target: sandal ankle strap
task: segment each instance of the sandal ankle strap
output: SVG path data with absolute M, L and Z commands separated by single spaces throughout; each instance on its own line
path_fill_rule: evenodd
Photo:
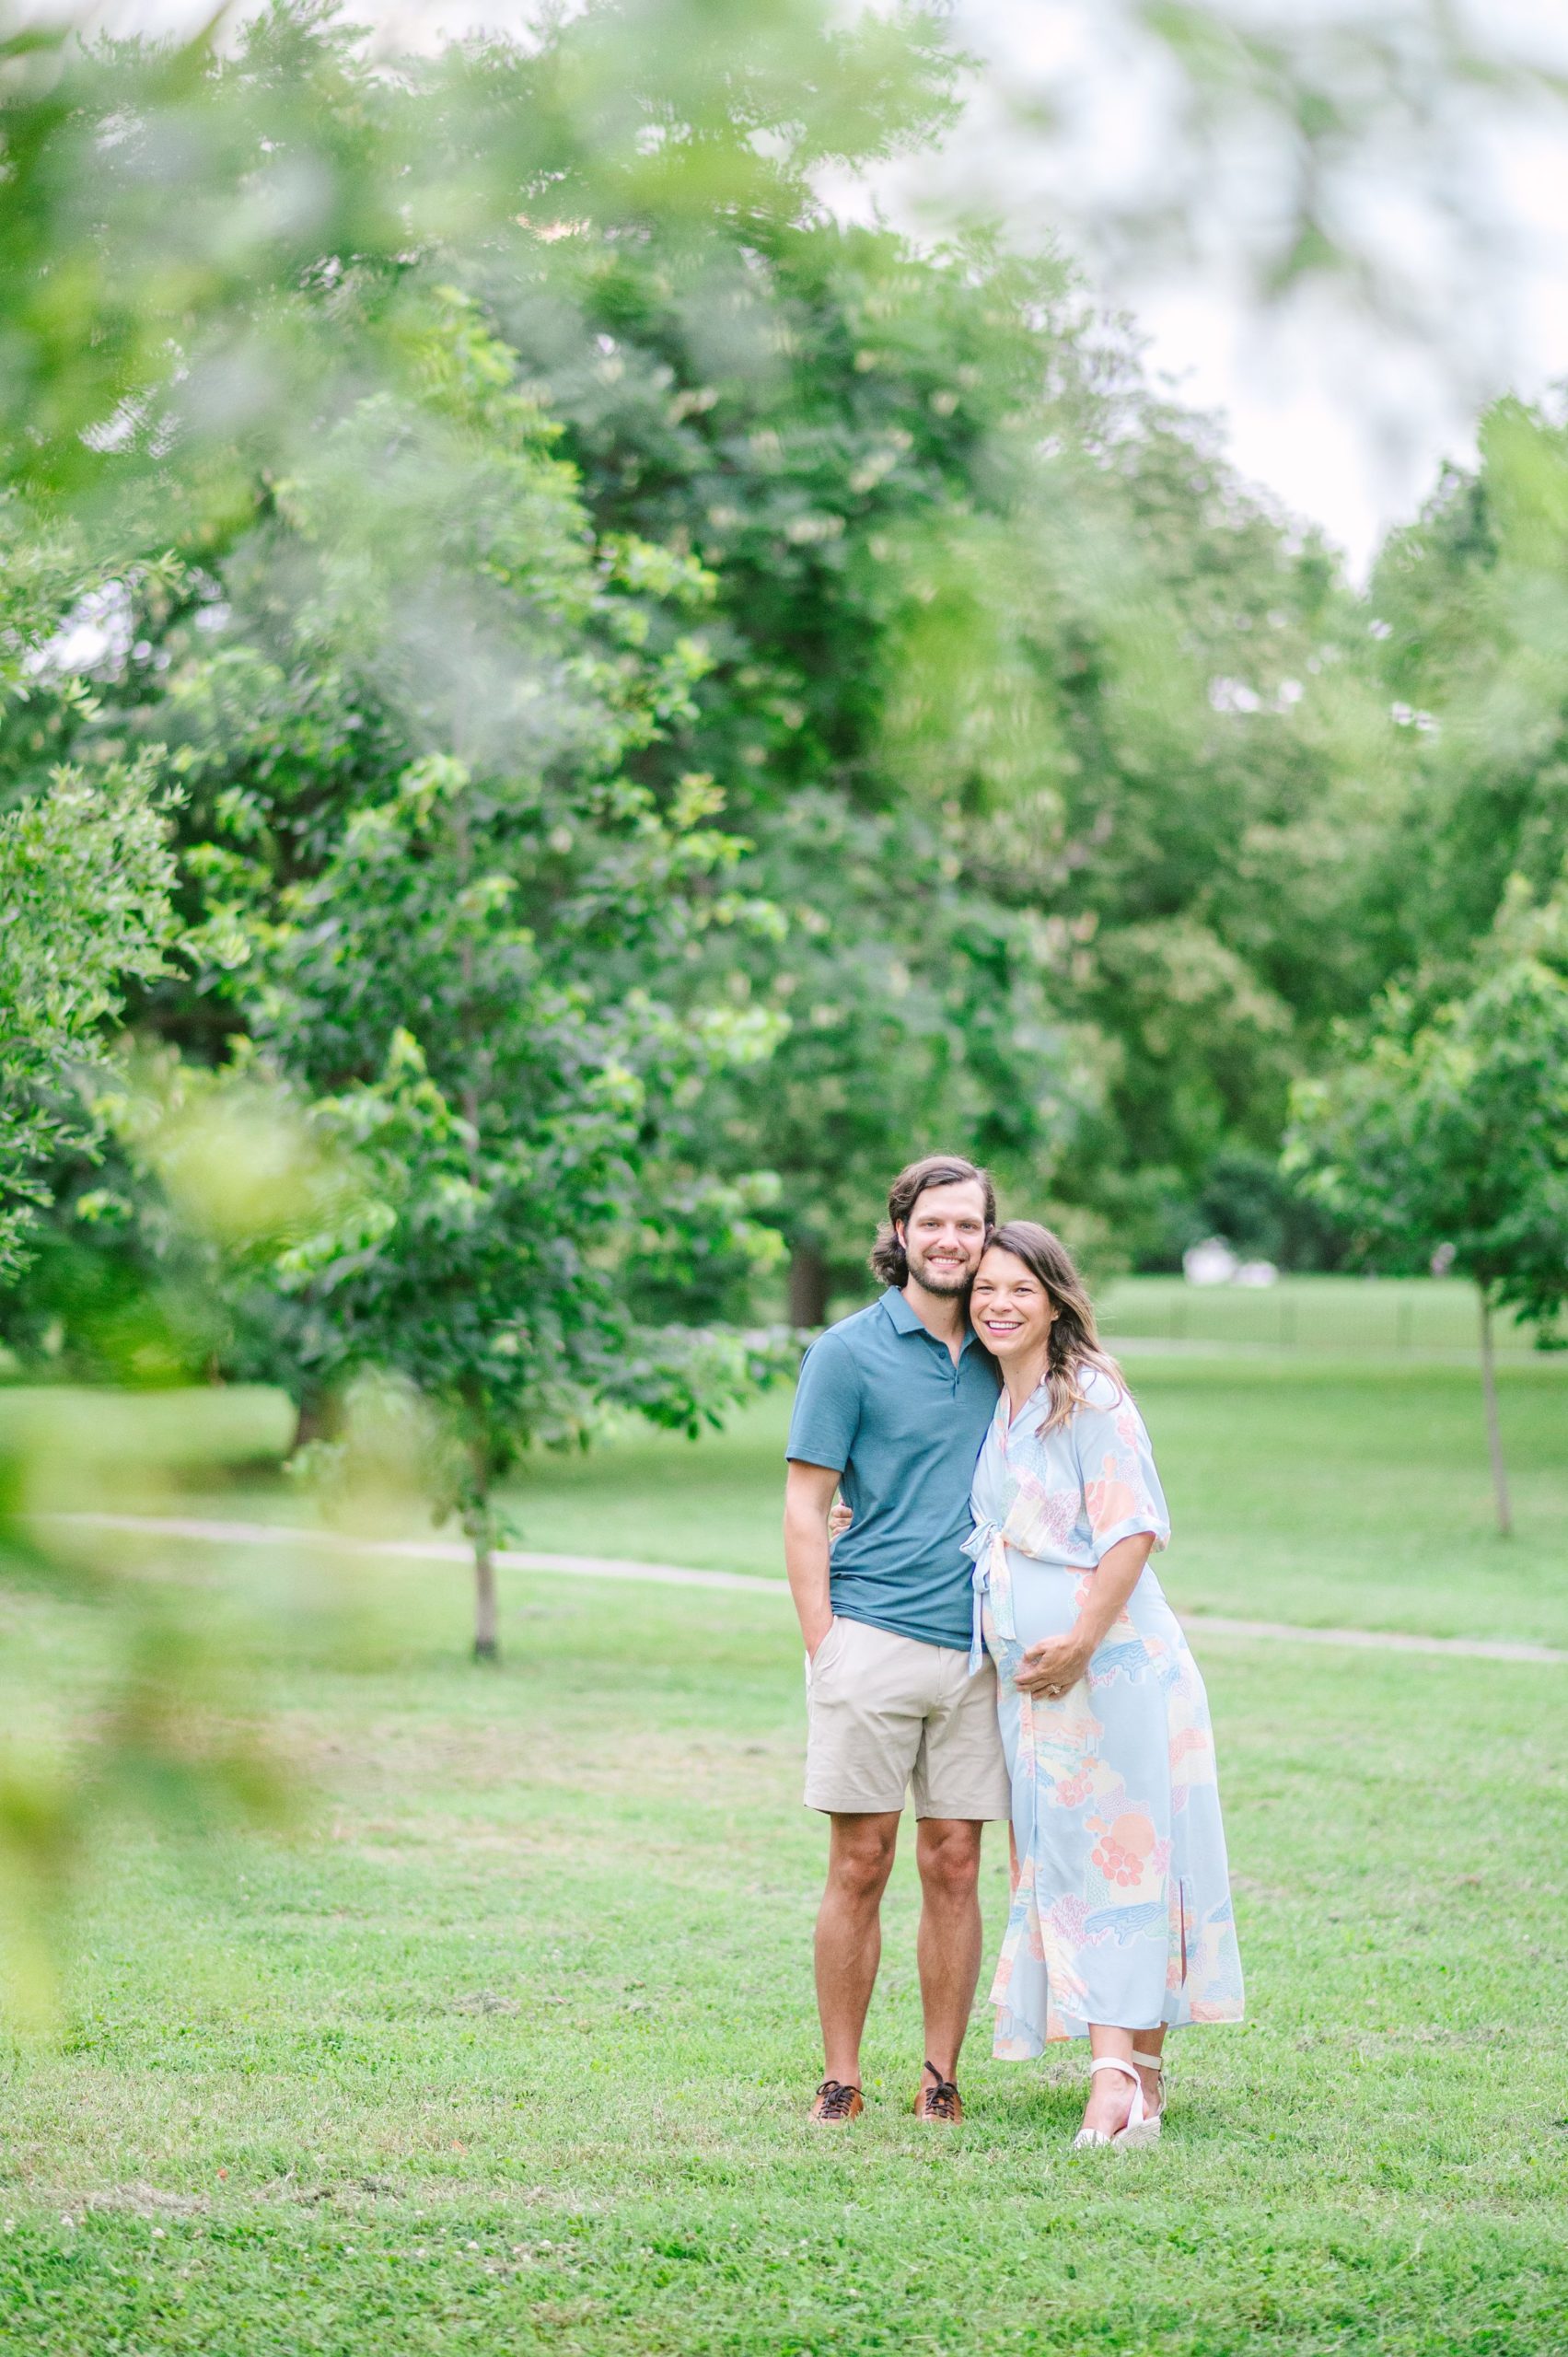
M 1136 2085 L 1138 2082 L 1138 2074 L 1132 2064 L 1119 2058 L 1105 2056 L 1092 2060 L 1089 2067 L 1091 2075 L 1109 2070 L 1117 2071 L 1133 2081 Z

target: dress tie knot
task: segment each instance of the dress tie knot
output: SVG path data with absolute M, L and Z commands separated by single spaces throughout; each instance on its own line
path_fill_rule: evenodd
M 971 1557 L 972 1617 L 969 1667 L 970 1677 L 978 1671 L 984 1653 L 983 1619 L 986 1596 L 990 1597 L 993 1630 L 1000 1638 L 1016 1639 L 1007 1547 L 1001 1526 L 986 1520 L 977 1525 L 964 1544 L 964 1551 Z

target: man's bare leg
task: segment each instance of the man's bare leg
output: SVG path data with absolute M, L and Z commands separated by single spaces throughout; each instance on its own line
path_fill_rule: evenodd
M 815 1950 L 817 1992 L 824 2042 L 826 2078 L 853 2085 L 859 2084 L 861 2038 L 880 1957 L 880 1903 L 894 1859 L 900 1812 L 832 1815 L 828 1878 L 817 1922 Z
M 981 1921 L 977 1889 L 983 1821 L 933 1818 L 922 1819 L 918 1829 L 917 1856 L 923 1897 L 917 1945 L 925 2032 L 925 2057 L 947 2081 L 954 2079 L 976 1989 L 981 1956 Z

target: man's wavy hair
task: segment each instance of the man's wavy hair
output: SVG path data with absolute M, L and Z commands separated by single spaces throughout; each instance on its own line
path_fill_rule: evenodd
M 996 1196 L 989 1172 L 957 1155 L 936 1155 L 913 1162 L 901 1170 L 889 1188 L 887 1221 L 879 1230 L 869 1259 L 872 1271 L 884 1284 L 900 1289 L 910 1279 L 908 1259 L 898 1231 L 907 1224 L 918 1198 L 929 1189 L 968 1182 L 977 1182 L 982 1190 L 984 1224 L 988 1232 L 996 1223 Z

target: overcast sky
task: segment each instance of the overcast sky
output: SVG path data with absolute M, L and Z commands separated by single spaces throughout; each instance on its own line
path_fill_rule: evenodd
M 1444 457 L 1469 458 L 1480 407 L 1506 389 L 1538 400 L 1568 377 L 1568 107 L 1433 74 L 1428 43 L 1437 0 L 1227 0 L 1233 17 L 1285 30 L 1312 63 L 1312 40 L 1361 27 L 1403 52 L 1396 72 L 1412 105 L 1374 111 L 1323 192 L 1325 213 L 1369 268 L 1362 291 L 1329 278 L 1279 304 L 1259 289 L 1290 172 L 1279 143 L 1240 119 L 1183 165 L 1179 77 L 1138 24 L 1136 0 L 954 0 L 958 40 L 987 64 L 944 160 L 883 174 L 875 201 L 914 226 L 955 198 L 1007 217 L 1020 238 L 1045 237 L 1061 223 L 1101 294 L 1137 319 L 1151 367 L 1193 405 L 1223 413 L 1234 460 L 1295 511 L 1319 522 L 1363 572 L 1387 526 L 1411 516 L 1429 493 Z M 1491 61 L 1568 70 L 1568 0 L 1458 0 L 1453 13 Z M 1166 205 L 1187 220 L 1187 257 L 1128 234 L 1122 216 L 1141 201 L 1146 220 Z
M 1385 528 L 1421 505 L 1445 457 L 1468 458 L 1481 405 L 1510 388 L 1536 400 L 1568 375 L 1568 106 L 1520 100 L 1423 70 L 1441 0 L 1214 0 L 1237 20 L 1272 27 L 1295 44 L 1370 28 L 1416 99 L 1409 121 L 1396 109 L 1348 148 L 1323 197 L 1334 227 L 1368 266 L 1359 299 L 1329 278 L 1279 304 L 1259 293 L 1275 228 L 1290 209 L 1289 143 L 1243 118 L 1198 143 L 1181 130 L 1181 92 L 1166 53 L 1141 30 L 1139 0 L 950 0 L 959 44 L 982 61 L 964 117 L 941 158 L 886 170 L 870 189 L 835 188 L 832 200 L 847 212 L 875 208 L 917 232 L 935 235 L 956 204 L 999 215 L 1021 242 L 1063 235 L 1106 300 L 1132 311 L 1147 341 L 1148 366 L 1189 402 L 1224 415 L 1233 459 L 1295 512 L 1319 522 L 1362 572 Z M 1451 0 L 1450 12 L 1504 67 L 1526 59 L 1568 72 L 1568 0 Z M 527 20 L 538 0 L 356 0 L 347 12 L 389 41 Z M 188 29 L 210 14 L 210 0 L 101 0 L 92 19 L 118 30 Z M 1181 221 L 1188 251 L 1149 246 L 1149 224 Z M 77 14 L 70 0 L 12 0 L 19 15 Z

